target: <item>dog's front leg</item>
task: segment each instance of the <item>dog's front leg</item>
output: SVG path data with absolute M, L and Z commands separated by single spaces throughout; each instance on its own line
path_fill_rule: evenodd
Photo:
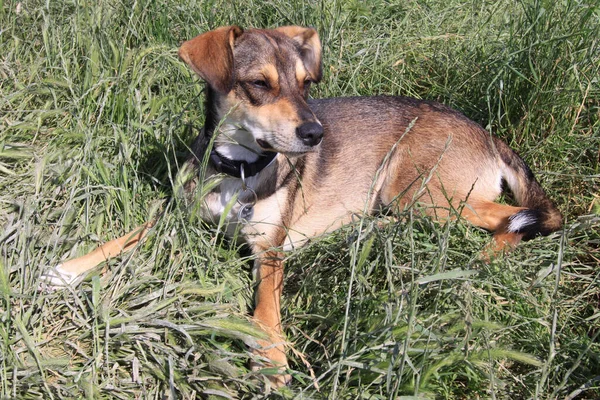
M 278 368 L 278 373 L 274 375 L 269 375 L 269 379 L 275 387 L 283 386 L 291 381 L 291 376 L 284 373 L 288 365 L 285 350 L 285 342 L 282 332 L 280 306 L 280 299 L 283 287 L 283 253 L 269 250 L 262 253 L 255 262 L 255 274 L 258 285 L 256 291 L 256 301 L 254 315 L 254 320 L 269 336 L 269 340 L 259 340 L 259 348 L 255 349 L 256 354 L 269 360 L 265 366 L 256 361 L 252 363 L 252 370 L 258 370 L 264 367 L 271 367 Z

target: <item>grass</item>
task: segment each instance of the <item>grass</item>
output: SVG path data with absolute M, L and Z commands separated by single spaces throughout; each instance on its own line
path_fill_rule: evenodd
M 261 398 L 259 378 L 248 372 L 249 347 L 260 334 L 249 322 L 253 290 L 248 257 L 184 207 L 165 202 L 173 193 L 177 172 L 195 132 L 187 128 L 202 126 L 202 85 L 176 56 L 177 45 L 201 32 L 225 24 L 267 27 L 288 24 L 316 26 L 324 44 L 324 81 L 313 91 L 313 97 L 395 94 L 434 99 L 457 108 L 504 139 L 524 157 L 566 217 L 565 231 L 527 242 L 512 253 L 487 265 L 477 259 L 490 235 L 460 222 L 441 225 L 408 211 L 398 225 L 369 217 L 288 255 L 283 313 L 295 383 L 269 396 L 276 398 L 496 398 L 600 398 L 599 286 L 600 200 L 600 6 L 594 1 L 358 1 L 156 1 L 0 1 L 0 225 L 0 398 Z M 145 243 L 133 252 L 108 263 L 78 286 L 49 294 L 37 290 L 43 267 L 86 252 L 144 222 L 161 207 L 168 210 Z

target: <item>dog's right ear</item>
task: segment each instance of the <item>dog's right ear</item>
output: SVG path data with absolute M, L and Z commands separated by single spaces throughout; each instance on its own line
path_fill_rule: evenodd
M 241 35 L 243 31 L 239 26 L 225 26 L 202 34 L 182 44 L 179 50 L 179 56 L 184 61 L 202 78 L 213 88 L 222 93 L 227 93 L 232 89 L 234 77 L 233 74 L 233 48 L 235 39 Z

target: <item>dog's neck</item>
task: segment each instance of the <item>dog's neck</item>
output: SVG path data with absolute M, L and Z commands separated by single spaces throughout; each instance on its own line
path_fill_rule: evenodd
M 207 85 L 205 129 L 205 137 L 208 142 L 214 136 L 214 142 L 210 157 L 211 162 L 218 171 L 236 177 L 240 177 L 245 172 L 246 177 L 254 175 L 267 166 L 275 159 L 277 153 L 266 153 L 259 147 L 251 133 L 240 126 L 239 121 L 235 121 L 227 116 L 227 111 L 221 110 L 219 102 L 219 95 Z M 245 171 L 241 171 L 242 166 Z

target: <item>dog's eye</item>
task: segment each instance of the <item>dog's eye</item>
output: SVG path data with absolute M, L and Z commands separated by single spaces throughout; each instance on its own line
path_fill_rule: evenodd
M 251 81 L 251 84 L 256 87 L 262 89 L 268 89 L 269 87 L 268 83 L 264 80 L 253 80 L 255 81 Z
M 304 88 L 307 88 L 305 89 L 309 88 L 312 82 L 311 80 L 307 79 L 304 82 Z

